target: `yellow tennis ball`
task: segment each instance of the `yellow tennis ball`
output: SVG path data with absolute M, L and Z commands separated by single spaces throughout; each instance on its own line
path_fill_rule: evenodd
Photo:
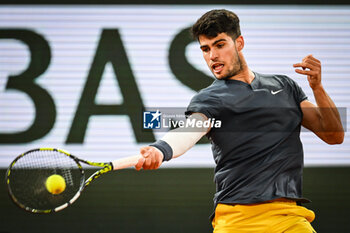
M 65 190 L 66 186 L 66 184 L 65 180 L 61 175 L 55 174 L 48 177 L 45 184 L 48 191 L 51 193 L 56 195 L 61 193 Z

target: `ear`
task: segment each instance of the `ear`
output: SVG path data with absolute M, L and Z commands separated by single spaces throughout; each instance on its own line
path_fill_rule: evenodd
M 237 37 L 235 41 L 236 43 L 236 47 L 238 52 L 240 52 L 244 47 L 244 39 L 242 35 L 238 37 Z

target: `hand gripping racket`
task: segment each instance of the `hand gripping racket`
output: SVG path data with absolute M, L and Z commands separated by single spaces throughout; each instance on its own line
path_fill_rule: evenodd
M 93 181 L 102 175 L 111 171 L 134 166 L 137 164 L 140 155 L 125 158 L 106 163 L 100 163 L 83 160 L 63 150 L 52 148 L 40 148 L 28 151 L 16 157 L 9 167 L 6 173 L 6 181 L 9 194 L 14 203 L 27 211 L 34 213 L 47 213 L 58 212 L 72 204 L 80 195 L 83 190 L 87 186 Z M 46 185 L 48 177 L 53 175 L 58 175 L 64 179 L 66 185 L 64 191 L 59 194 L 53 194 L 49 192 Z M 94 173 L 86 180 L 84 170 L 81 163 L 102 168 Z

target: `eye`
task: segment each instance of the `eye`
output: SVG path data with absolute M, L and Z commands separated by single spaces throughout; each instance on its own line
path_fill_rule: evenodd
M 218 43 L 217 46 L 219 48 L 221 48 L 226 44 L 222 43 Z
M 202 52 L 209 52 L 209 48 L 207 47 L 203 47 L 201 48 Z

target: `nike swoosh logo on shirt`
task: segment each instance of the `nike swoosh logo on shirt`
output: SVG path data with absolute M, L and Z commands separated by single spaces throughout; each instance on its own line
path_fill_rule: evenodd
M 275 95 L 280 92 L 284 90 L 282 89 L 275 91 L 271 90 L 271 94 L 274 95 Z

